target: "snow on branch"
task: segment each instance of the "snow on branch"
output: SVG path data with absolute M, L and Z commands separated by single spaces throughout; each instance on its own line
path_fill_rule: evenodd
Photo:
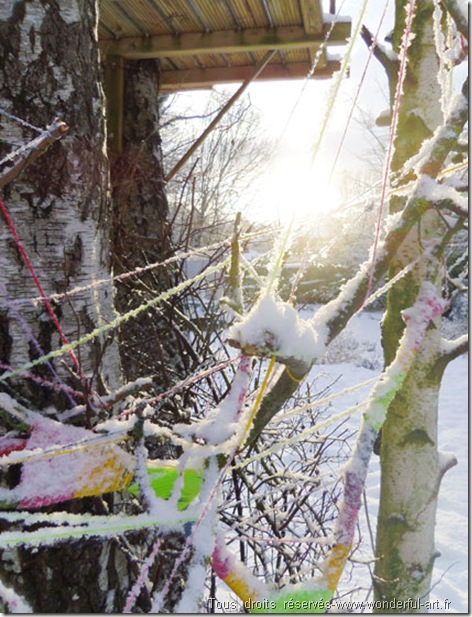
M 441 359 L 447 359 L 448 362 L 463 354 L 468 352 L 468 335 L 464 334 L 456 339 L 452 340 L 443 339 L 441 345 Z
M 453 187 L 439 183 L 428 175 L 424 175 L 420 177 L 417 189 L 417 194 L 418 198 L 422 197 L 428 200 L 435 209 L 440 210 L 448 209 L 462 218 L 468 218 L 468 200 L 467 196 L 458 191 Z
M 295 308 L 286 303 L 278 301 L 269 293 L 260 298 L 246 317 L 231 328 L 229 335 L 229 341 L 232 346 L 242 349 L 247 355 L 266 356 L 275 356 L 279 362 L 286 364 L 301 363 L 308 369 L 313 361 L 325 349 L 319 343 L 317 334 L 310 323 L 299 316 Z
M 451 101 L 450 110 L 444 124 L 438 127 L 431 138 L 424 142 L 417 155 L 408 161 L 405 166 L 405 171 L 413 168 L 417 176 L 424 174 L 436 179 L 441 170 L 449 154 L 457 148 L 459 138 L 468 119 L 468 78 L 464 84 L 461 92 L 455 95 Z
M 458 30 L 467 42 L 469 37 L 468 26 L 468 20 L 467 16 L 463 11 L 458 0 L 442 0 L 443 4 L 455 23 Z

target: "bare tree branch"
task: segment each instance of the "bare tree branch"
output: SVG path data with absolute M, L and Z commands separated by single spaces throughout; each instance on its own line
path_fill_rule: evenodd
M 64 136 L 70 128 L 65 123 L 57 117 L 38 138 L 34 140 L 32 147 L 26 150 L 17 160 L 13 165 L 0 175 L 0 189 L 7 185 L 13 180 L 29 165 L 46 152 L 49 147 L 56 141 Z
M 367 27 L 364 24 L 361 29 L 361 36 L 369 49 L 371 49 L 374 56 L 380 63 L 386 72 L 388 79 L 390 98 L 390 104 L 392 108 L 396 87 L 399 63 L 398 59 L 389 55 L 384 47 L 375 39 L 373 35 Z
M 371 49 L 374 56 L 382 65 L 388 74 L 396 75 L 398 71 L 398 60 L 391 57 L 387 52 L 384 47 L 375 40 L 373 35 L 367 27 L 364 24 L 361 29 L 361 36 L 367 46 Z
M 465 334 L 454 340 L 443 340 L 442 345 L 442 352 L 440 360 L 446 364 L 450 362 L 461 355 L 468 352 L 468 336 L 469 335 Z

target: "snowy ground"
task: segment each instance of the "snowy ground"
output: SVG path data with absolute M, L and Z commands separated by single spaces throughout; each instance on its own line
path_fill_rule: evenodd
M 430 612 L 468 612 L 468 357 L 460 357 L 449 365 L 444 376 L 440 394 L 439 444 L 441 451 L 454 452 L 459 464 L 445 475 L 440 490 L 436 532 L 436 547 L 442 555 L 436 560 L 431 598 L 438 608 Z M 333 352 L 333 359 L 345 357 L 347 361 L 315 367 L 320 387 L 325 379 L 327 384 L 338 378 L 335 387 L 337 391 L 367 380 L 380 372 L 380 314 L 364 312 L 352 320 L 344 339 Z M 380 482 L 379 458 L 374 455 L 370 468 L 367 489 L 367 497 L 370 520 L 375 529 Z M 340 590 L 348 592 L 358 586 L 362 588 L 355 600 L 365 600 L 369 576 L 367 568 L 360 566 L 343 578 Z M 336 400 L 333 406 L 333 414 L 363 400 L 370 388 L 366 387 Z M 360 522 L 364 545 L 358 557 L 368 561 L 373 557 L 368 536 L 365 511 L 363 511 Z M 444 600 L 449 600 L 451 604 L 448 610 L 444 610 Z M 354 427 L 359 421 L 359 414 L 351 420 Z

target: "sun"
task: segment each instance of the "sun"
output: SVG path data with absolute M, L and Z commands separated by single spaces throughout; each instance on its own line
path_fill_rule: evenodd
M 311 168 L 309 156 L 290 156 L 286 154 L 277 158 L 260 180 L 259 189 L 255 198 L 251 215 L 256 217 L 260 222 L 279 222 L 284 225 L 293 222 L 299 224 L 305 222 L 310 223 L 336 209 L 341 204 L 341 195 L 336 185 L 329 182 L 330 170 L 321 163 Z

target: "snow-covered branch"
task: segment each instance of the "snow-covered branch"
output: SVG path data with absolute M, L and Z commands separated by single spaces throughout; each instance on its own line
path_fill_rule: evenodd
M 456 339 L 452 340 L 443 339 L 441 346 L 441 352 L 440 361 L 448 363 L 456 358 L 461 355 L 468 352 L 468 335 L 464 334 Z
M 242 349 L 247 355 L 266 356 L 275 356 L 278 361 L 289 366 L 295 365 L 301 369 L 308 370 L 315 358 L 324 351 L 324 347 L 310 323 L 300 318 L 295 308 L 285 303 L 276 301 L 270 293 L 261 297 L 243 321 L 232 327 L 229 334 L 229 341 L 232 346 Z
M 458 93 L 451 102 L 450 111 L 446 119 L 445 123 L 438 128 L 430 139 L 424 142 L 417 156 L 408 162 L 406 167 L 410 166 L 413 160 L 416 162 L 415 169 L 417 176 L 424 174 L 432 178 L 436 178 L 441 170 L 449 154 L 456 149 L 459 138 L 468 119 L 468 78 L 463 85 L 461 93 Z
M 459 217 L 461 219 L 467 220 L 468 216 L 468 207 L 463 205 L 460 201 L 455 200 L 457 199 L 442 199 L 444 200 L 435 201 L 431 202 L 433 207 L 438 211 L 443 210 L 447 210 Z M 462 199 L 467 202 L 466 198 Z
M 468 218 L 468 200 L 467 196 L 463 194 L 453 187 L 446 184 L 439 183 L 434 179 L 427 175 L 422 175 L 417 190 L 417 196 L 426 198 L 435 210 L 448 210 L 462 218 Z
M 469 37 L 468 26 L 468 21 L 467 16 L 462 10 L 457 0 L 443 0 L 442 3 L 454 21 L 456 25 L 457 29 L 467 42 Z

